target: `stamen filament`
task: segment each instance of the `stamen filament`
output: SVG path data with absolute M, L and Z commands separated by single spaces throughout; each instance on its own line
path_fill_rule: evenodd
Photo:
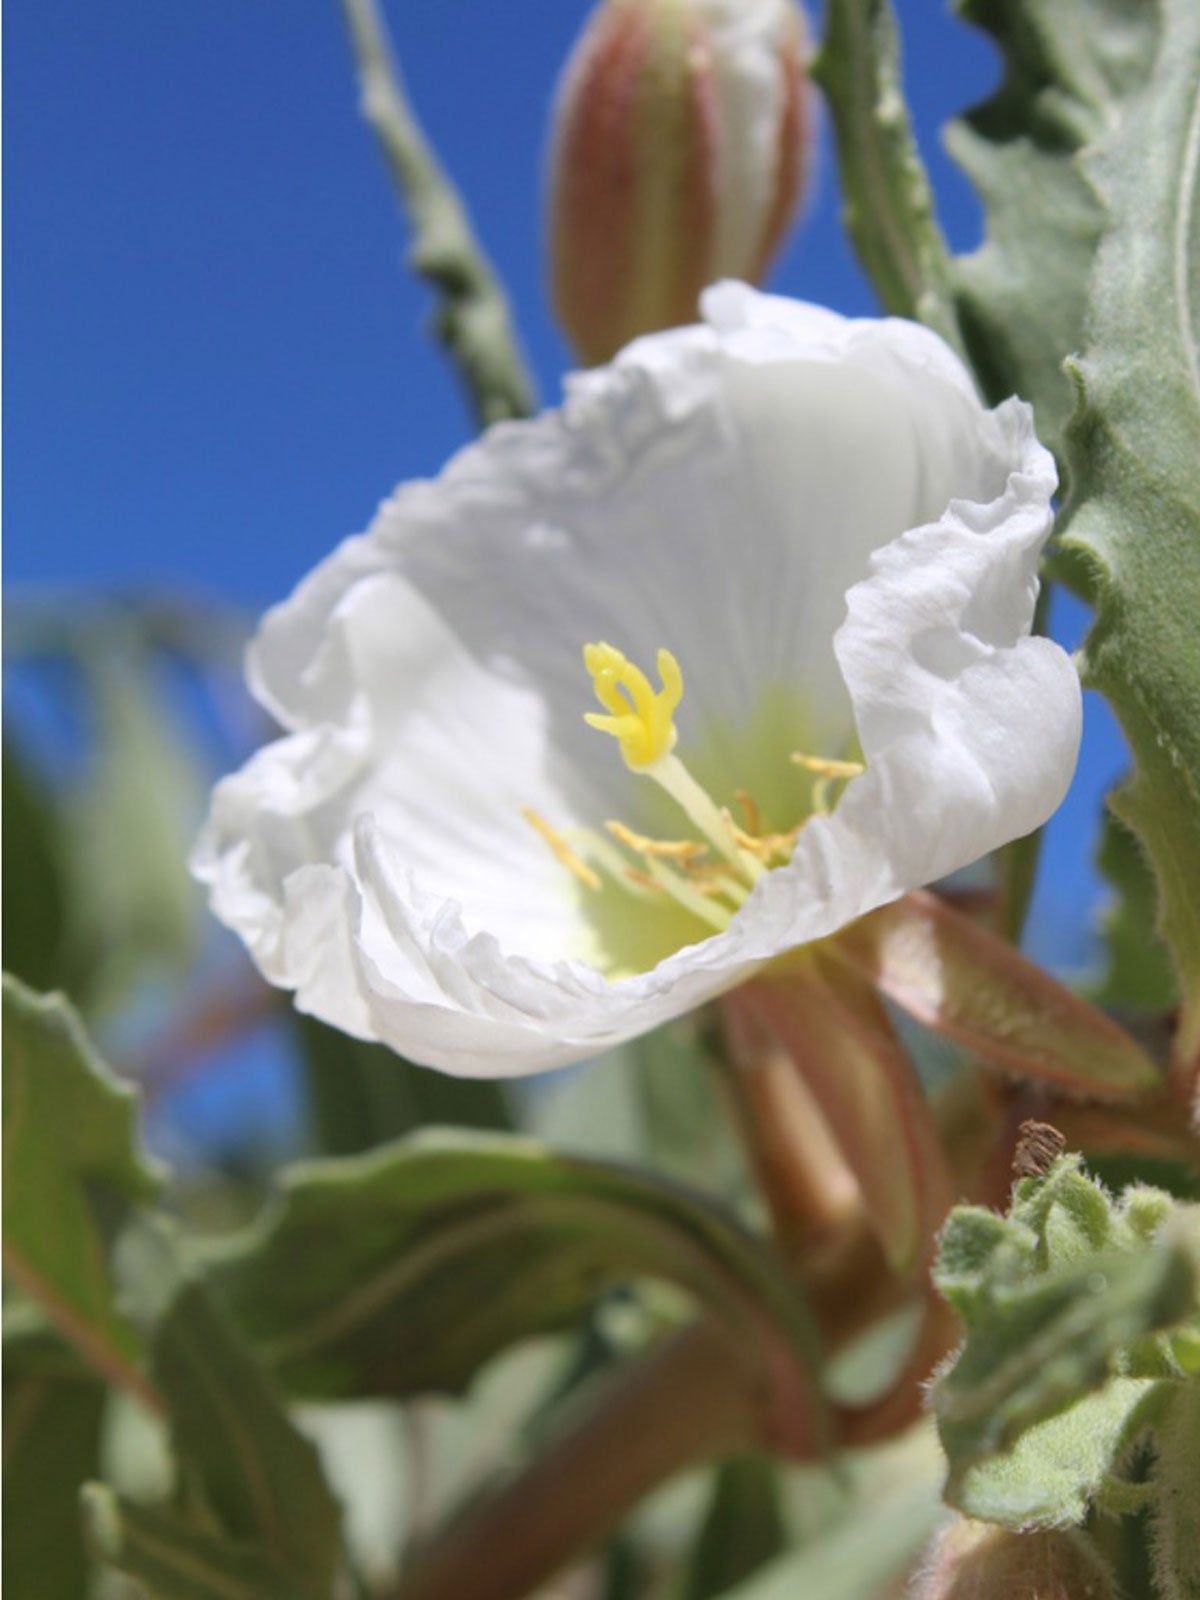
M 599 891 L 602 886 L 602 879 L 580 856 L 565 837 L 534 810 L 526 805 L 521 811 L 524 817 L 547 844 L 558 861 L 590 890 Z
M 617 841 L 636 853 L 646 856 L 654 856 L 686 862 L 706 853 L 706 847 L 694 840 L 659 840 L 636 833 L 618 820 L 607 820 L 604 826 Z
M 646 770 L 676 802 L 708 841 L 734 868 L 738 875 L 753 884 L 761 874 L 762 868 L 750 853 L 739 848 L 734 838 L 730 821 L 677 757 L 667 753 Z
M 646 858 L 646 869 L 649 876 L 669 895 L 683 907 L 718 931 L 724 931 L 729 922 L 729 911 L 718 906 L 658 858 L 651 856 Z

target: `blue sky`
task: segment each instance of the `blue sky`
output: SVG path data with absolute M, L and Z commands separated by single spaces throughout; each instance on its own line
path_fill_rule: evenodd
M 360 527 L 398 479 L 432 472 L 467 436 L 467 420 L 454 381 L 422 332 L 429 297 L 403 270 L 404 233 L 377 153 L 359 117 L 338 0 L 206 0 L 203 5 L 146 0 L 9 0 L 6 8 L 7 582 L 87 591 L 149 587 L 203 593 L 256 607 L 282 595 L 339 537 Z M 416 103 L 509 286 L 545 401 L 554 400 L 567 357 L 545 304 L 540 226 L 542 150 L 547 103 L 557 72 L 587 8 L 577 0 L 393 0 L 388 13 Z M 929 0 L 900 0 L 910 95 L 951 244 L 968 249 L 978 238 L 980 215 L 966 182 L 940 150 L 937 132 L 946 119 L 985 91 L 995 74 L 989 45 Z M 1053 827 L 1051 860 L 1033 929 L 1038 946 L 1076 960 L 1082 953 L 1080 908 L 1092 890 L 1088 859 L 1099 793 L 1123 761 L 1103 708 L 1092 707 L 1084 763 L 1069 805 Z M 775 287 L 853 312 L 870 312 L 874 302 L 841 235 L 826 128 L 815 197 L 774 277 Z M 1081 615 L 1068 605 L 1058 620 L 1063 637 L 1077 638 Z

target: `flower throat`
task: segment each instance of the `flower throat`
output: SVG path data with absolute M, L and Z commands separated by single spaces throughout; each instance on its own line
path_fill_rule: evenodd
M 678 659 L 666 648 L 658 649 L 656 662 L 661 688 L 654 690 L 646 674 L 617 649 L 603 642 L 585 645 L 582 656 L 602 711 L 584 714 L 590 727 L 614 737 L 628 769 L 657 783 L 685 816 L 693 833 L 680 838 L 654 838 L 638 833 L 619 820 L 607 820 L 604 833 L 583 827 L 561 832 L 528 806 L 522 812 L 564 868 L 593 893 L 612 882 L 634 897 L 672 901 L 717 932 L 725 928 L 764 872 L 788 862 L 808 815 L 784 832 L 763 832 L 758 804 L 746 789 L 734 791 L 742 821 L 713 799 L 674 752 L 678 736 L 674 716 L 685 690 Z M 790 760 L 813 776 L 810 815 L 831 811 L 833 787 L 862 773 L 861 763 L 793 753 Z

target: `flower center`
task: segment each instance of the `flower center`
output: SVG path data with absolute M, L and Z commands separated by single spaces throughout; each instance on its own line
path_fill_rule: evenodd
M 689 834 L 679 838 L 651 838 L 614 819 L 607 820 L 604 833 L 587 827 L 560 831 L 529 807 L 522 812 L 562 866 L 593 894 L 613 884 L 635 899 L 672 903 L 718 932 L 724 929 L 764 872 L 787 863 L 808 816 L 832 810 L 834 787 L 862 773 L 862 763 L 793 753 L 790 760 L 811 775 L 810 811 L 785 832 L 764 831 L 755 798 L 745 789 L 733 790 L 741 820 L 713 799 L 674 752 L 678 736 L 673 716 L 683 697 L 683 675 L 676 657 L 666 648 L 658 650 L 656 661 L 661 688 L 655 691 L 645 673 L 615 647 L 602 642 L 585 645 L 582 657 L 603 712 L 586 712 L 585 722 L 616 740 L 627 768 L 659 785 L 691 825 Z

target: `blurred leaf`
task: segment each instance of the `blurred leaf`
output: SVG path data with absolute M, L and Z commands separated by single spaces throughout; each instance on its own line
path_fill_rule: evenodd
M 1200 1382 L 1175 1386 L 1170 1408 L 1156 1435 L 1156 1456 L 1152 1476 L 1155 1492 L 1152 1545 L 1156 1579 L 1163 1600 L 1196 1600 L 1200 1595 Z
M 905 1482 L 861 1504 L 837 1523 L 831 1532 L 820 1535 L 768 1566 L 765 1570 L 726 1593 L 726 1600 L 858 1600 L 878 1600 L 888 1583 L 902 1576 L 928 1539 L 942 1510 L 933 1484 Z
M 427 1126 L 440 1125 L 507 1131 L 513 1126 L 505 1085 L 498 1080 L 464 1080 L 414 1065 L 383 1046 L 354 1039 L 308 1016 L 292 1011 L 293 1025 L 301 1045 L 316 1143 L 322 1155 L 354 1155 Z
M 1160 1071 L 1130 1035 L 1006 943 L 931 893 L 915 892 L 863 918 L 828 943 L 829 954 L 867 976 L 889 1000 L 928 1027 L 957 1041 L 987 1061 L 1008 1071 L 1095 1098 L 1127 1098 L 1161 1086 Z
M 83 1491 L 83 1511 L 89 1543 L 97 1559 L 139 1581 L 153 1600 L 328 1600 L 328 1590 L 280 1565 L 262 1548 L 232 1541 L 166 1510 L 136 1505 L 94 1482 Z
M 518 1340 L 572 1326 L 608 1286 L 641 1276 L 659 1277 L 686 1289 L 749 1340 L 772 1377 L 784 1383 L 813 1356 L 808 1311 L 767 1249 L 709 1201 L 631 1170 L 554 1154 L 528 1140 L 430 1134 L 364 1157 L 308 1164 L 285 1175 L 280 1199 L 254 1231 L 213 1258 L 212 1273 L 246 1332 L 291 1393 L 318 1398 L 461 1391 L 488 1358 Z
M 715 1471 L 712 1499 L 696 1542 L 682 1589 L 681 1600 L 713 1600 L 780 1554 L 787 1543 L 774 1462 L 762 1455 L 745 1455 L 728 1458 Z
M 1080 359 L 1071 366 L 1079 397 L 1066 442 L 1071 491 L 1064 514 L 1062 544 L 1088 569 L 1095 595 L 1097 619 L 1084 645 L 1084 682 L 1104 694 L 1117 713 L 1136 760 L 1134 778 L 1114 796 L 1114 809 L 1144 844 L 1155 870 L 1161 903 L 1158 923 L 1175 959 L 1184 1006 L 1179 1054 L 1200 1063 L 1200 632 L 1196 625 L 1200 572 L 1200 233 L 1200 163 L 1197 156 L 1197 87 L 1200 82 L 1200 10 L 1192 0 L 1162 0 L 1161 5 L 1124 7 L 1129 16 L 1161 23 L 1153 71 L 1085 160 L 1085 172 L 1103 208 L 1104 228 L 1095 260 Z
M 189 1282 L 179 1290 L 155 1329 L 151 1350 L 153 1376 L 168 1411 L 173 1446 L 180 1461 L 193 1472 L 227 1536 L 259 1546 L 297 1580 L 303 1579 L 316 1593 L 328 1594 L 340 1556 L 340 1512 L 325 1483 L 316 1450 L 291 1424 L 259 1364 L 201 1285 Z
M 151 688 L 150 657 L 106 642 L 82 658 L 95 703 L 94 746 L 86 778 L 67 798 L 70 956 L 89 1010 L 113 1009 L 141 978 L 179 973 L 193 956 L 199 935 L 202 898 L 187 869 L 187 860 L 209 787 L 195 752 L 180 738 L 175 718 Z
M 4 955 L 7 968 L 35 989 L 54 988 L 62 982 L 62 944 L 64 932 L 64 900 L 60 853 L 59 823 L 50 791 L 39 781 L 6 736 L 3 751 L 3 909 Z
M 645 1034 L 629 1045 L 634 1094 L 643 1132 L 642 1147 L 648 1165 L 675 1178 L 720 1193 L 733 1193 L 744 1178 L 743 1159 L 734 1121 L 722 1099 L 721 1065 L 703 1036 L 701 1017 L 695 1014 Z
M 935 216 L 932 191 L 911 129 L 900 74 L 899 44 L 890 0 L 828 0 L 824 39 L 813 70 L 829 102 L 836 130 L 845 221 L 863 265 L 886 311 L 925 322 L 955 344 L 959 339 L 950 281 L 950 264 Z
M 134 1328 L 115 1308 L 107 1247 L 117 1224 L 130 1209 L 154 1195 L 158 1180 L 137 1146 L 134 1094 L 115 1080 L 95 1054 L 72 1007 L 60 996 L 38 997 L 13 977 L 5 977 L 3 1000 L 5 1055 L 3 1123 L 5 1266 L 62 1331 L 102 1371 L 112 1375 L 112 1363 L 127 1363 L 139 1347 Z
M 3 1582 L 12 1596 L 37 1596 L 39 1600 L 77 1600 L 86 1592 L 87 1562 L 78 1512 L 78 1494 L 83 1483 L 97 1472 L 106 1389 L 50 1335 L 36 1333 L 14 1341 L 6 1336 L 4 1350 L 3 1413 Z
M 1168 1011 L 1177 999 L 1177 988 L 1169 954 L 1155 926 L 1157 909 L 1153 870 L 1134 834 L 1110 811 L 1106 810 L 1097 861 L 1101 873 L 1114 892 L 1114 900 L 1105 913 L 1102 926 L 1107 952 L 1107 970 L 1092 996 L 1096 1003 L 1118 1009 L 1156 1013 Z
M 1073 402 L 1072 386 L 1062 370 L 1064 358 L 1082 347 L 1086 289 L 1103 223 L 1103 209 L 1077 161 L 1079 151 L 1102 134 L 1119 132 L 1129 97 L 1145 79 L 1156 43 L 1157 6 L 1141 0 L 959 0 L 960 15 L 993 37 L 1004 61 L 1003 78 L 995 93 L 947 130 L 946 143 L 977 189 L 986 209 L 985 240 L 978 253 L 955 261 L 952 272 L 961 327 L 976 374 L 993 404 L 1015 393 L 1034 403 L 1039 437 L 1058 452 Z

